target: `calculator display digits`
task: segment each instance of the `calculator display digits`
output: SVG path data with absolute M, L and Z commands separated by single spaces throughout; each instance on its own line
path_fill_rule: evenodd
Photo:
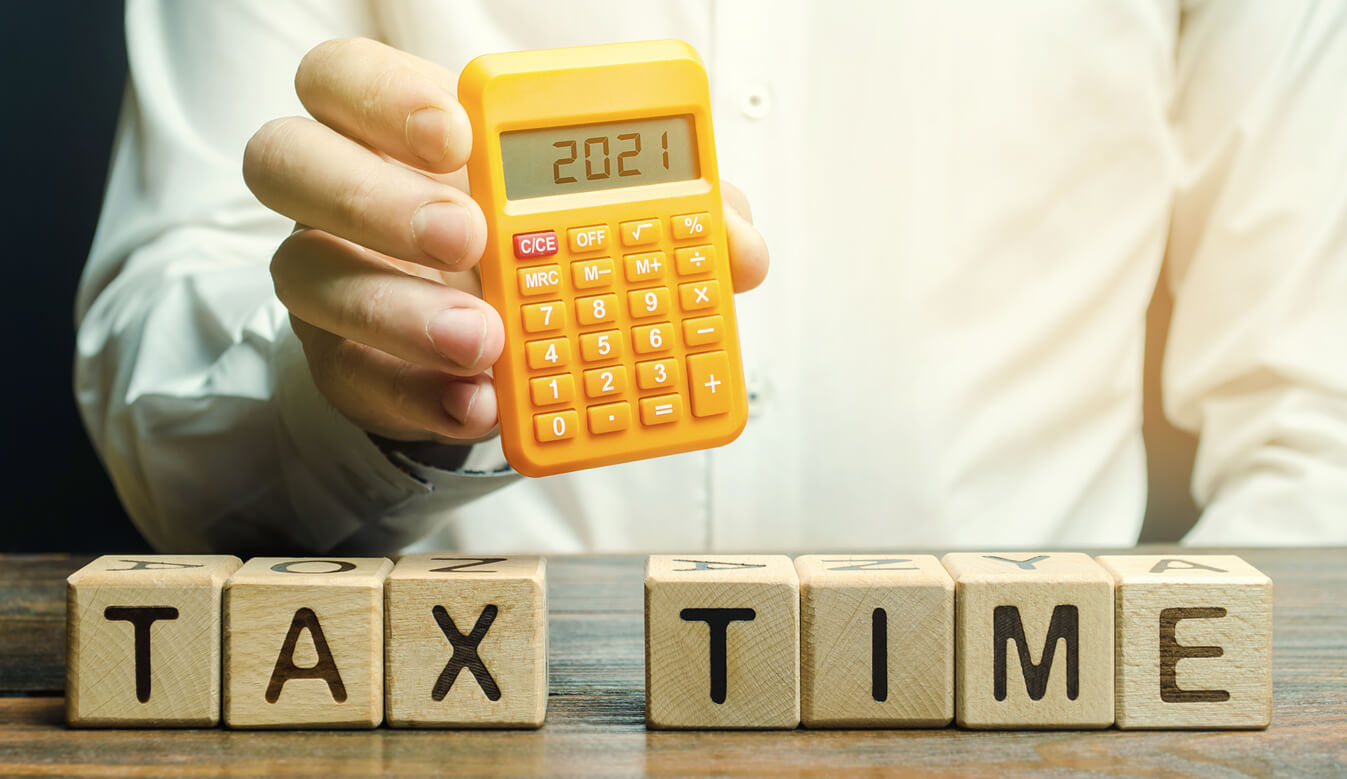
M 506 327 L 506 348 L 492 371 L 498 399 L 502 448 L 517 472 L 538 476 L 717 446 L 736 439 L 746 423 L 747 408 L 710 115 L 707 78 L 697 52 L 681 41 L 655 41 L 486 55 L 470 62 L 459 80 L 459 98 L 472 120 L 473 148 L 468 167 L 470 190 L 488 218 L 488 243 L 480 268 L 484 297 L 499 310 Z

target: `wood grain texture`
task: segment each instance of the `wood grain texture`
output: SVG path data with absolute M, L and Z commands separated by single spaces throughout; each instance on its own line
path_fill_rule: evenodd
M 801 589 L 801 720 L 805 727 L 942 727 L 949 724 L 954 714 L 954 583 L 938 559 L 930 555 L 808 555 L 795 558 Z
M 1097 561 L 1115 577 L 1116 720 L 1119 728 L 1262 728 L 1268 726 L 1272 710 L 1272 675 L 1273 585 L 1269 578 L 1237 556 L 1201 555 L 1098 556 Z
M 67 722 L 81 727 L 183 727 L 216 725 L 220 716 L 221 600 L 224 583 L 242 562 L 233 556 L 110 556 L 99 557 L 74 573 L 67 579 Z
M 550 687 L 547 721 L 540 730 L 432 732 L 383 728 L 369 731 L 233 731 L 222 729 L 157 731 L 71 730 L 63 724 L 64 578 L 89 558 L 60 555 L 0 556 L 0 691 L 12 697 L 0 697 L 0 775 L 159 775 L 420 776 L 432 774 L 611 776 L 915 775 L 920 776 L 1344 776 L 1347 765 L 1347 549 L 1238 550 L 1238 554 L 1275 580 L 1274 715 L 1266 731 L 990 731 L 940 730 L 646 731 L 644 716 L 642 583 L 643 556 L 562 556 L 548 559 Z M 1147 547 L 1144 553 L 1180 552 L 1170 547 Z
M 383 721 L 383 586 L 393 564 L 385 558 L 256 558 L 249 560 L 229 580 L 225 588 L 224 721 L 231 728 L 374 728 Z
M 966 728 L 1106 728 L 1114 722 L 1113 645 L 1114 597 L 1112 577 L 1086 554 L 1020 552 L 1016 553 L 952 553 L 941 560 L 956 583 L 956 722 Z
M 655 556 L 647 560 L 645 583 L 645 619 L 647 723 L 651 729 L 699 728 L 714 729 L 795 728 L 799 722 L 799 581 L 792 561 L 786 556 Z
M 385 716 L 390 727 L 540 727 L 544 722 L 547 700 L 547 604 L 545 560 L 539 557 L 466 557 L 446 554 L 402 556 L 385 584 Z

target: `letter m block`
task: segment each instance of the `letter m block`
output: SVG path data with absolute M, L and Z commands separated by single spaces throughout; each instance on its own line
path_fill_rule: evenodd
M 196 727 L 217 725 L 220 717 L 221 684 L 220 667 L 222 589 L 229 576 L 242 564 L 233 556 L 108 556 L 98 558 L 68 578 L 66 715 L 70 725 L 89 727 Z
M 1112 577 L 1087 555 L 1062 553 L 947 554 L 942 561 L 956 583 L 956 719 L 962 727 L 983 729 L 1104 728 L 1114 722 L 1114 591 Z

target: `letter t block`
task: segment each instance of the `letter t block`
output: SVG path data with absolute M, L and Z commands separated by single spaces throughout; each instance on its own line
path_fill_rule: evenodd
M 225 588 L 225 658 L 224 719 L 232 728 L 375 728 L 383 720 L 383 588 L 392 563 L 385 558 L 263 558 L 252 558 L 231 577 Z
M 217 725 L 220 717 L 220 688 L 221 599 L 224 582 L 242 563 L 233 556 L 107 556 L 99 558 L 68 577 L 66 715 L 70 725 L 89 727 L 196 727 Z
M 799 582 L 794 565 L 787 556 L 688 556 L 651 556 L 646 564 L 645 607 L 647 726 L 654 729 L 738 729 L 795 728 L 799 723 Z
M 1270 724 L 1272 699 L 1271 659 L 1273 603 L 1271 579 L 1237 556 L 1161 555 L 1100 556 L 1097 561 L 1114 576 L 1117 585 L 1116 692 L 1117 725 L 1123 729 L 1164 728 L 1264 728 Z
M 1105 728 L 1114 722 L 1114 590 L 1112 577 L 1089 556 L 1077 553 L 1020 553 L 957 553 L 946 555 L 942 561 L 956 585 L 956 720 L 961 727 L 980 729 Z
M 547 597 L 544 560 L 539 557 L 470 557 L 439 555 L 404 555 L 390 574 L 386 587 L 386 715 L 388 724 L 397 727 L 494 727 L 537 728 L 543 724 L 547 702 Z

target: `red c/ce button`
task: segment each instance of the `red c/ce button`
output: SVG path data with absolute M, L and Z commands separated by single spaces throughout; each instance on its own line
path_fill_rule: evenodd
M 517 259 L 526 259 L 555 255 L 558 251 L 558 242 L 556 232 L 552 230 L 515 234 L 513 238 L 514 253 Z

